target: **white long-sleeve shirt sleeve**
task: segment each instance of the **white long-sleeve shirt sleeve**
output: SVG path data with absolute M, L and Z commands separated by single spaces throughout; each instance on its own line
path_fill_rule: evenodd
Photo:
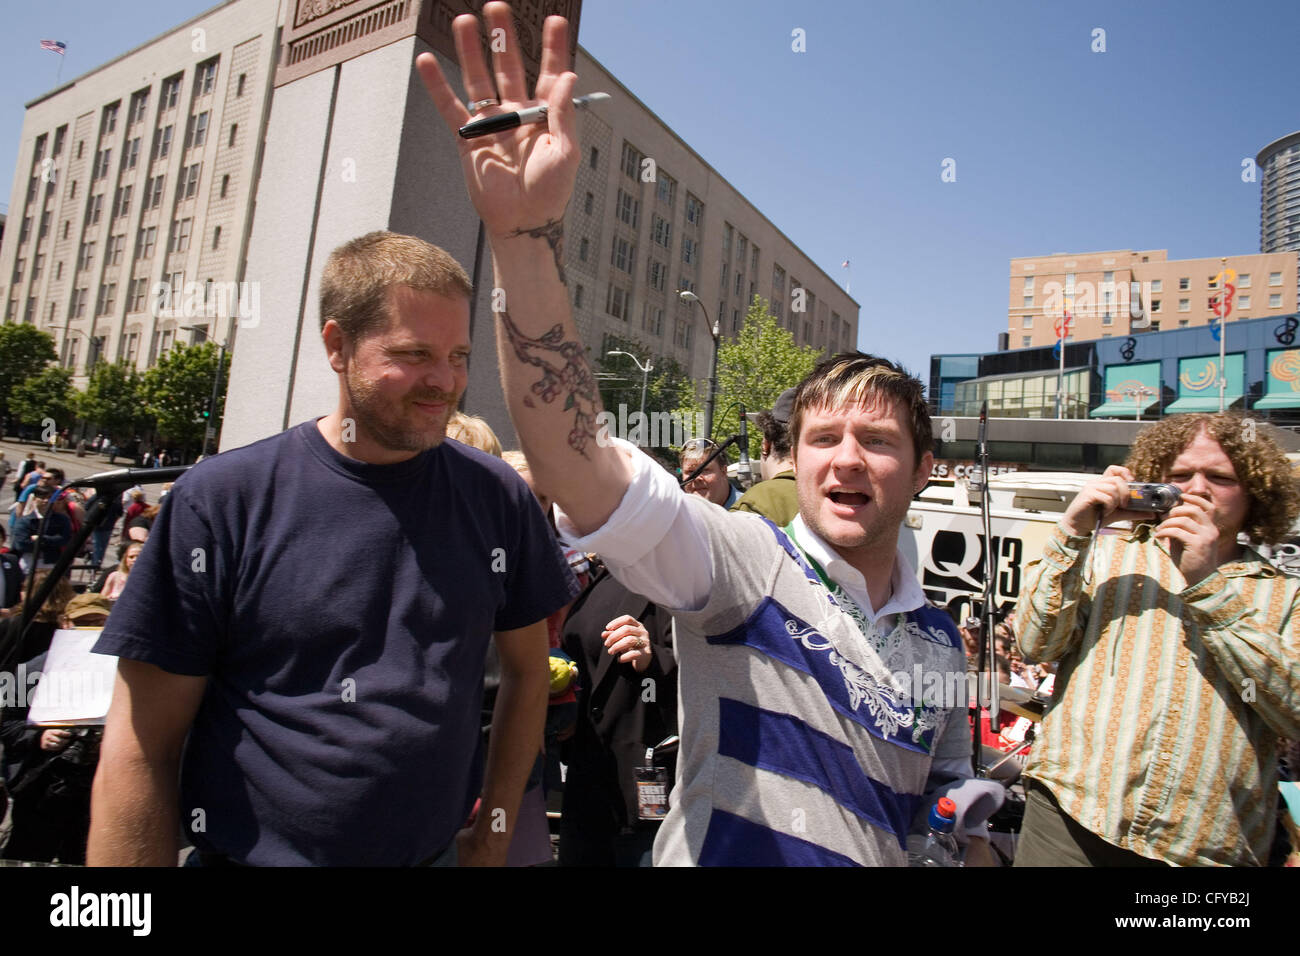
M 687 505 L 685 494 L 667 471 L 633 445 L 620 439 L 611 439 L 620 452 L 630 457 L 635 473 L 619 505 L 602 528 L 582 537 L 557 505 L 557 526 L 567 546 L 598 554 L 623 585 L 672 611 L 693 611 L 704 607 L 712 586 L 712 566 L 709 541 Z

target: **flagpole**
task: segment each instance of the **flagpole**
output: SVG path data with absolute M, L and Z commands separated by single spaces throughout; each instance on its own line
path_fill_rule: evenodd
M 1219 374 L 1219 412 L 1223 413 L 1225 409 L 1226 385 L 1225 351 L 1226 347 L 1226 322 L 1229 309 L 1226 291 L 1227 279 L 1226 257 L 1221 257 L 1221 271 L 1219 277 L 1219 300 L 1222 313 L 1219 317 Z

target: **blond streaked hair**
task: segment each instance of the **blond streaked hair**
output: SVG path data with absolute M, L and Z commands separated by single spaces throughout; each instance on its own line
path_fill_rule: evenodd
M 527 473 L 532 474 L 524 453 L 520 450 L 511 449 L 501 453 L 501 458 L 517 472 L 522 474 Z
M 803 417 L 809 409 L 836 408 L 849 404 L 868 403 L 880 398 L 888 398 L 901 407 L 908 422 L 915 453 L 915 465 L 919 466 L 922 456 L 933 449 L 933 434 L 930 414 L 924 395 L 924 384 L 901 367 L 887 360 L 860 352 L 844 352 L 822 362 L 797 387 L 789 424 L 791 447 L 797 453 Z
M 1281 448 L 1266 433 L 1266 425 L 1233 412 L 1172 415 L 1142 430 L 1135 441 L 1126 464 L 1136 480 L 1143 482 L 1163 482 L 1175 460 L 1202 431 L 1219 444 L 1231 462 L 1249 503 L 1242 529 L 1252 541 L 1274 544 L 1287 538 L 1300 510 L 1300 486 L 1295 473 Z
M 320 299 L 320 323 L 322 328 L 331 319 L 338 323 L 346 339 L 355 342 L 384 327 L 388 321 L 387 296 L 390 288 L 404 286 L 417 291 L 433 293 L 449 299 L 470 299 L 473 287 L 463 268 L 447 252 L 419 238 L 383 231 L 375 231 L 352 240 L 332 252 L 322 273 Z
M 484 419 L 456 411 L 449 420 L 445 436 L 498 457 L 502 457 L 502 449 L 498 438 Z

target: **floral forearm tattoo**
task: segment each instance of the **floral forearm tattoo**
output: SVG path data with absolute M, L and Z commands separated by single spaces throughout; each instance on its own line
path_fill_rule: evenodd
M 537 407 L 531 395 L 550 405 L 563 395 L 565 412 L 574 408 L 574 423 L 568 437 L 569 446 L 587 458 L 587 448 L 596 436 L 596 416 L 600 409 L 599 391 L 585 356 L 585 349 L 579 341 L 565 339 L 562 324 L 558 323 L 538 338 L 527 336 L 514 324 L 508 312 L 501 310 L 500 315 L 504 329 L 518 359 L 524 363 L 541 369 L 542 377 L 530 386 L 531 396 L 524 396 L 523 403 L 530 408 Z
M 554 220 L 534 228 L 525 230 L 518 230 L 511 234 L 515 237 L 524 236 L 532 238 L 541 238 L 545 240 L 552 250 L 558 275 L 561 283 L 566 283 L 565 271 L 563 267 L 563 222 Z

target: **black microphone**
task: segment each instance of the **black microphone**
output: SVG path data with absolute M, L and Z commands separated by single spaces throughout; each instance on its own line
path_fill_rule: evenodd
M 186 465 L 155 468 L 124 468 L 89 476 L 67 484 L 66 488 L 88 487 L 97 489 L 102 487 L 120 484 L 125 485 L 163 483 L 177 479 L 193 466 Z
M 747 421 L 744 404 L 739 404 L 740 438 L 740 462 L 739 471 L 745 476 L 741 479 L 745 484 L 746 489 L 752 485 L 752 474 L 748 450 L 748 442 Z

